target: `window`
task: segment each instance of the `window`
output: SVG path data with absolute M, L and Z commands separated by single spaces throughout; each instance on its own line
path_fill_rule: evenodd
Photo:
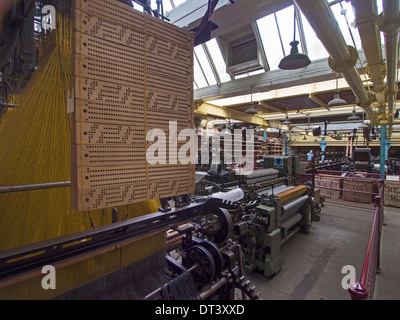
M 325 58 L 327 58 L 329 55 L 324 47 L 316 35 L 310 24 L 308 22 L 306 18 L 303 14 L 301 14 L 301 18 L 303 25 L 305 37 L 306 37 L 307 53 L 311 61 L 320 59 Z
M 195 56 L 195 60 L 199 59 L 198 60 L 202 69 L 203 69 L 204 75 L 206 77 L 208 85 L 213 85 L 217 84 L 217 81 L 214 75 L 213 67 L 211 66 L 206 54 L 202 45 L 199 45 L 194 48 Z
M 257 26 L 259 30 L 260 35 L 263 46 L 266 53 L 268 63 L 271 71 L 272 70 L 278 69 L 279 61 L 284 57 L 282 45 L 279 35 L 277 26 L 275 20 L 274 14 L 272 14 L 258 20 L 257 21 Z
M 346 43 L 349 45 L 354 46 L 359 50 L 362 49 L 360 36 L 357 30 L 350 25 L 355 21 L 355 17 L 351 3 L 342 2 L 331 6 L 331 9 L 339 25 L 339 27 L 344 38 Z M 354 38 L 354 43 L 352 42 Z M 343 6 L 343 11 L 342 9 Z
M 195 87 L 199 88 L 206 87 L 210 84 L 207 83 L 203 69 L 201 68 L 199 63 L 197 59 L 194 59 L 194 77 Z
M 215 38 L 207 42 L 206 44 L 214 63 L 217 72 L 221 81 L 221 82 L 225 82 L 231 80 L 230 76 L 226 72 L 226 65 L 222 55 L 218 44 Z
M 293 5 L 258 20 L 257 24 L 266 55 L 270 70 L 276 70 L 282 58 L 290 54 L 291 47 L 290 44 L 294 38 L 294 9 Z M 300 19 L 296 19 L 300 22 L 296 24 L 296 40 L 300 42 L 298 48 L 299 52 L 303 52 L 302 46 L 306 46 L 311 60 L 327 57 L 328 55 L 311 27 L 303 15 L 301 15 Z M 301 43 L 300 32 L 299 26 L 300 27 L 304 28 L 305 39 L 305 43 Z
M 176 7 L 180 5 L 186 1 L 187 0 L 173 0 L 173 3 L 175 4 L 175 8 Z M 165 0 L 163 1 L 167 2 L 170 0 Z

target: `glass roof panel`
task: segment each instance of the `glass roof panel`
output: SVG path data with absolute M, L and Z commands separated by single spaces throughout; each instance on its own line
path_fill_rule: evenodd
M 235 75 L 234 76 L 235 79 L 239 79 L 248 77 L 248 73 L 244 73 Z
M 178 6 L 186 1 L 187 0 L 173 0 L 173 3 L 176 5 L 174 6 Z
M 202 45 L 199 45 L 194 48 L 197 58 L 199 61 L 202 69 L 209 85 L 213 85 L 217 84 L 217 81 L 213 73 L 213 71 Z
M 282 58 L 290 53 L 291 47 L 289 43 L 293 41 L 294 35 L 294 5 L 291 6 L 257 20 L 255 24 L 258 28 L 262 44 L 264 48 L 270 71 L 277 70 Z M 217 73 L 221 82 L 226 82 L 232 79 L 226 72 L 226 65 L 216 39 L 212 39 L 206 43 L 213 64 L 211 64 L 207 58 L 207 53 L 201 45 L 195 48 L 196 55 L 195 59 L 195 72 L 196 82 L 199 87 L 216 84 L 217 82 L 213 72 Z M 358 50 L 362 49 L 360 37 L 357 29 L 352 27 L 355 17 L 351 3 L 344 1 L 331 6 L 332 11 L 339 25 L 340 29 L 347 44 L 353 46 L 355 45 Z M 302 28 L 304 32 L 305 43 L 298 46 L 299 51 L 303 52 L 302 45 L 306 47 L 308 56 L 312 61 L 320 59 L 327 58 L 329 55 L 312 28 L 303 14 L 299 11 L 301 15 Z M 237 79 L 253 75 L 253 73 L 243 73 L 234 77 Z M 296 40 L 301 41 L 299 29 L 299 25 L 296 25 Z M 377 0 L 378 8 L 378 12 L 382 12 L 382 0 Z M 185 1 L 172 0 L 176 6 Z M 256 74 L 264 71 L 260 70 L 254 73 Z M 329 3 L 334 0 L 328 0 Z
M 206 80 L 202 70 L 196 58 L 194 58 L 194 81 L 198 88 L 207 87 L 208 85 L 207 80 Z
M 294 5 L 288 7 L 277 12 L 276 13 L 278 25 L 282 39 L 282 44 L 283 42 L 285 56 L 290 54 L 291 48 L 290 44 L 294 38 Z M 296 40 L 300 42 L 299 37 L 298 25 L 296 22 Z M 303 52 L 300 44 L 298 48 L 301 53 Z
M 348 45 L 354 46 L 354 43 L 357 50 L 362 50 L 361 41 L 358 31 L 350 25 L 355 21 L 355 17 L 354 13 L 353 8 L 350 3 L 344 2 L 343 3 L 339 3 L 332 6 L 331 5 L 331 9 L 339 25 L 342 34 L 345 40 Z M 355 40 L 353 44 L 353 39 Z M 342 9 L 343 6 L 343 11 Z
M 249 77 L 250 76 L 262 73 L 266 72 L 263 70 L 265 69 L 260 69 L 256 70 L 253 71 L 249 72 L 248 73 Z
M 170 1 L 168 0 L 164 0 L 163 3 L 164 14 L 165 14 L 169 11 L 173 9 L 173 7 Z M 153 3 L 154 0 L 152 0 Z
M 382 0 L 377 0 L 377 5 L 378 11 L 377 13 L 378 15 L 382 13 L 383 9 L 383 5 Z
M 263 44 L 270 70 L 278 69 L 279 61 L 284 57 L 276 23 L 275 24 L 275 19 L 274 14 L 272 14 L 257 20 L 257 24 L 260 34 L 262 44 Z
M 301 13 L 301 18 L 303 26 L 305 36 L 305 40 L 307 48 L 307 53 L 311 61 L 320 59 L 328 57 L 329 55 L 324 47 L 316 35 L 314 31 L 304 15 L 302 14 Z
M 173 9 L 173 7 L 170 0 L 164 0 L 163 2 L 162 0 L 163 6 L 164 15 L 169 11 Z M 143 11 L 143 7 L 138 3 L 134 1 L 132 1 L 132 2 L 134 9 L 138 10 L 139 11 Z M 157 9 L 157 4 L 156 0 L 151 0 L 150 3 L 150 5 L 153 10 Z
M 217 72 L 222 83 L 223 82 L 229 81 L 231 80 L 230 76 L 226 72 L 226 65 L 218 44 L 215 38 L 209 40 L 206 44 L 214 63 Z

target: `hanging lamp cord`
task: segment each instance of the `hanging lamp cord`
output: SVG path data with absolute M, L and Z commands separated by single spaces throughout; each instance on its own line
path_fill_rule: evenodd
M 294 37 L 293 41 L 296 41 L 296 19 L 297 21 L 296 7 L 297 6 L 293 5 L 294 9 Z

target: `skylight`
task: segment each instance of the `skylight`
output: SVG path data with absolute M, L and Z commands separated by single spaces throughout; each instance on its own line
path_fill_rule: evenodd
M 300 53 L 306 53 L 312 61 L 328 58 L 329 55 L 318 38 L 307 20 L 300 10 L 297 11 L 297 17 L 296 28 L 294 28 L 294 4 L 283 9 L 259 19 L 253 23 L 253 26 L 259 34 L 257 41 L 258 45 L 264 49 L 262 54 L 267 62 L 268 66 L 265 72 L 263 69 L 236 74 L 233 79 L 227 72 L 227 66 L 217 40 L 213 39 L 201 45 L 196 46 L 194 60 L 194 85 L 197 90 L 209 86 L 218 85 L 222 83 L 251 76 L 260 73 L 278 70 L 278 66 L 282 58 L 289 54 L 291 48 L 290 44 L 294 38 L 294 29 L 296 33 L 295 37 L 300 43 L 298 47 Z M 362 49 L 360 37 L 357 29 L 353 27 L 355 18 L 351 2 L 343 1 L 331 5 L 331 9 L 337 21 L 342 34 L 347 44 L 351 46 L 355 46 L 358 51 Z M 164 0 L 164 9 L 165 11 L 168 3 L 173 7 L 182 4 L 186 0 Z M 377 5 L 378 13 L 382 12 L 382 0 L 377 0 Z M 334 0 L 328 0 L 329 3 Z

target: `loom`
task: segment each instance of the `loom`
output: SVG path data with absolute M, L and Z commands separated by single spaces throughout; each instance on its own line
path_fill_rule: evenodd
M 235 288 L 239 288 L 243 296 L 259 298 L 244 276 L 243 258 L 236 243 L 227 238 L 222 244 L 191 236 L 192 228 L 186 224 L 216 208 L 235 209 L 235 204 L 214 200 L 203 203 L 188 203 L 178 201 L 173 209 L 160 205 L 159 199 L 184 198 L 194 190 L 194 165 L 147 164 L 145 151 L 153 141 L 146 141 L 146 133 L 155 127 L 167 130 L 168 121 L 174 121 L 179 129 L 193 127 L 193 35 L 152 16 L 134 10 L 122 1 L 110 0 L 70 1 L 52 0 L 46 3 L 55 7 L 57 28 L 38 33 L 38 65 L 32 69 L 32 76 L 16 97 L 9 95 L 21 107 L 5 112 L 1 128 L 1 134 L 2 160 L 0 215 L 0 299 L 235 299 Z M 48 265 L 54 266 L 56 273 L 56 289 L 44 290 L 42 269 Z M 177 239 L 181 253 L 181 260 L 172 258 Z M 27 11 L 27 1 L 21 1 L 16 6 Z M 168 230 L 178 234 L 177 238 L 165 238 Z
M 294 186 L 284 184 L 282 180 L 273 182 L 265 183 L 263 188 L 245 187 L 235 188 L 225 193 L 220 192 L 213 194 L 210 198 L 218 198 L 233 202 L 238 204 L 238 209 L 232 210 L 221 209 L 214 211 L 213 218 L 203 219 L 197 228 L 209 238 L 218 243 L 227 237 L 233 239 L 239 243 L 243 251 L 245 264 L 253 270 L 261 271 L 268 278 L 274 277 L 282 268 L 281 253 L 281 247 L 299 231 L 306 233 L 309 231 L 311 218 L 315 212 L 315 198 L 311 187 L 303 185 Z
M 256 289 L 245 276 L 246 265 L 261 270 L 270 278 L 281 269 L 280 247 L 299 230 L 307 232 L 313 199 L 308 187 L 293 185 L 293 177 L 279 176 L 274 168 L 258 170 L 233 186 L 207 197 L 195 195 L 194 165 L 148 163 L 144 154 L 153 141 L 144 139 L 150 129 L 167 128 L 168 121 L 174 121 L 179 129 L 193 126 L 192 86 L 193 80 L 193 35 L 152 16 L 135 11 L 120 0 L 95 0 L 67 2 L 52 0 L 57 13 L 57 29 L 38 35 L 39 66 L 16 99 L 21 107 L 6 112 L 1 129 L 1 148 L 10 152 L 1 154 L 0 197 L 0 299 L 147 299 L 167 300 L 178 299 L 260 299 Z M 56 288 L 47 291 L 43 287 L 43 266 L 54 266 L 56 273 Z
M 224 237 L 218 239 L 218 243 L 199 235 L 192 222 L 222 210 L 237 210 L 237 204 L 218 198 L 214 198 L 202 203 L 192 203 L 180 208 L 174 208 L 167 212 L 158 212 L 69 235 L 2 251 L 0 255 L 0 291 L 2 298 L 16 298 L 20 288 L 29 285 L 34 291 L 24 293 L 26 298 L 36 293 L 36 298 L 69 299 L 153 299 L 157 300 L 214 299 L 235 299 L 235 289 L 239 289 L 241 295 L 251 299 L 259 299 L 255 289 L 245 277 L 243 257 L 240 253 L 240 246 L 230 238 L 229 232 L 223 231 Z M 57 271 L 57 289 L 50 291 L 40 290 L 43 276 L 40 271 L 43 265 L 53 265 Z M 166 247 L 160 249 L 157 243 L 150 241 L 154 234 L 168 231 Z M 89 262 L 97 264 L 97 275 L 108 269 L 107 274 L 97 278 L 91 269 L 87 267 L 86 274 L 76 274 L 77 270 L 82 273 Z M 105 264 L 108 258 L 115 262 L 114 270 Z M 138 262 L 130 263 L 133 254 Z M 140 251 L 138 243 L 147 246 Z M 179 247 L 180 259 L 175 258 Z M 82 283 L 85 276 L 92 279 Z M 148 254 L 148 249 L 153 249 L 154 254 Z
M 181 299 L 233 299 L 243 297 L 250 299 L 259 299 L 256 289 L 245 276 L 246 265 L 255 270 L 261 270 L 267 278 L 276 275 L 282 267 L 280 248 L 299 231 L 308 232 L 313 200 L 308 187 L 302 185 L 296 186 L 282 185 L 274 186 L 275 193 L 270 189 L 254 190 L 235 188 L 230 191 L 216 193 L 203 202 L 192 202 L 172 208 L 85 231 L 16 248 L 5 250 L 0 253 L 0 289 L 7 290 L 9 299 L 10 288 L 29 285 L 37 288 L 36 294 L 50 293 L 39 289 L 42 276 L 40 269 L 46 263 L 56 267 L 58 278 L 62 279 L 50 299 L 154 299 L 158 300 Z M 91 280 L 71 287 L 71 278 L 76 270 L 83 271 L 82 264 L 94 263 L 105 268 L 101 263 L 111 258 L 117 266 L 113 271 L 97 278 L 87 270 Z M 152 255 L 148 253 L 151 236 L 166 232 L 166 246 L 160 249 L 155 242 Z M 139 250 L 139 244 L 145 245 L 147 250 Z M 138 260 L 131 264 L 132 254 Z

